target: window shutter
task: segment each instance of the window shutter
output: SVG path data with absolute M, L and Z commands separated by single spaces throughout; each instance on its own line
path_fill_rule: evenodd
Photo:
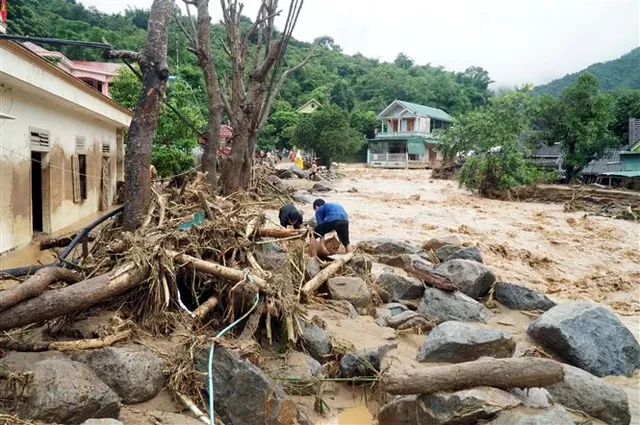
M 79 158 L 77 154 L 71 156 L 72 179 L 73 195 L 73 203 L 80 203 L 81 201 L 80 174 L 79 176 Z
M 30 146 L 31 150 L 42 152 L 45 152 L 49 150 L 49 133 L 46 131 L 38 130 L 34 129 L 30 129 Z

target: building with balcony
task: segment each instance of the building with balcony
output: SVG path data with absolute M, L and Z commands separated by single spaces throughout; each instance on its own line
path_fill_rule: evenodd
M 452 120 L 451 116 L 439 109 L 403 101 L 395 100 L 376 117 L 382 122 L 382 127 L 374 139 L 368 139 L 367 165 L 371 167 L 390 168 L 433 168 L 439 166 L 442 160 L 442 155 L 438 148 L 440 143 L 438 131 L 446 128 Z
M 69 60 L 63 53 L 48 50 L 30 42 L 26 42 L 22 44 L 34 53 L 48 60 L 53 63 L 61 69 L 84 82 L 90 87 L 100 92 L 106 96 L 111 97 L 109 91 L 109 86 L 111 82 L 116 76 L 119 69 L 123 65 L 119 63 L 84 61 Z

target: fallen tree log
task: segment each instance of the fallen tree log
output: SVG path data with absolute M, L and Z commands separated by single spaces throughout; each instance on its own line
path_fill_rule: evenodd
M 261 237 L 283 238 L 299 236 L 301 237 L 305 235 L 306 230 L 295 229 L 265 228 L 260 228 L 257 234 Z
M 353 256 L 353 253 L 348 253 L 337 260 L 322 270 L 313 278 L 304 284 L 302 291 L 307 296 L 311 294 L 315 291 L 327 280 L 343 266 L 350 261 Z
M 110 299 L 115 296 L 123 293 L 141 284 L 148 277 L 149 268 L 147 264 L 137 264 L 129 262 L 109 273 L 91 278 L 60 289 L 47 291 L 37 297 L 22 302 L 0 313 L 0 331 L 7 330 L 58 317 L 70 313 L 79 311 Z
M 84 339 L 80 340 L 64 341 L 35 341 L 35 342 L 15 340 L 9 340 L 0 342 L 0 347 L 10 350 L 25 352 L 39 352 L 52 350 L 63 351 L 70 351 L 103 348 L 111 345 L 130 336 L 132 332 L 131 330 L 127 330 L 101 338 Z
M 196 318 L 201 322 L 207 314 L 217 306 L 218 302 L 218 297 L 212 296 L 199 306 L 196 309 L 193 313 Z
M 55 248 L 60 248 L 67 247 L 72 241 L 76 236 L 76 234 L 69 235 L 57 237 L 50 237 L 45 239 L 40 242 L 40 250 L 43 250 Z M 91 235 L 87 235 L 88 241 L 93 242 L 95 239 L 95 237 Z
M 23 301 L 37 296 L 46 291 L 49 285 L 60 281 L 71 284 L 76 283 L 82 280 L 82 276 L 78 273 L 61 267 L 46 267 L 39 270 L 27 280 L 16 287 L 0 292 L 0 311 L 4 310 L 17 304 Z
M 381 387 L 383 391 L 396 395 L 419 394 L 430 394 L 440 391 L 456 391 L 481 386 L 488 386 L 504 389 L 545 387 L 560 382 L 564 379 L 563 365 L 553 360 L 526 357 L 524 358 L 492 359 L 485 359 L 457 364 L 414 370 L 410 374 L 383 375 L 381 381 Z
M 172 257 L 177 261 L 185 265 L 189 264 L 197 270 L 206 273 L 221 277 L 225 279 L 237 282 L 244 280 L 247 276 L 244 271 L 228 267 L 223 266 L 219 264 L 204 260 L 185 254 L 170 250 L 166 250 L 167 254 Z M 253 275 L 249 275 L 249 284 L 253 283 L 262 291 L 266 293 L 272 293 L 272 291 L 265 280 L 258 276 Z
M 454 291 L 457 289 L 451 280 L 449 276 L 424 267 L 420 267 L 420 263 L 411 261 L 402 268 L 408 273 L 413 275 L 427 284 L 442 290 L 449 291 Z

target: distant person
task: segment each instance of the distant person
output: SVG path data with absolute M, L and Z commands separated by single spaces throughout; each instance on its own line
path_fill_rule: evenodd
M 348 215 L 341 205 L 333 203 L 327 203 L 322 199 L 316 199 L 313 204 L 317 224 L 314 230 L 314 234 L 311 238 L 310 243 L 310 254 L 313 256 L 328 256 L 329 253 L 324 244 L 324 236 L 328 233 L 335 231 L 341 244 L 344 248 L 345 252 L 352 252 L 349 237 L 349 220 Z
M 301 153 L 301 149 L 300 151 L 299 148 L 295 156 L 295 164 L 299 169 L 303 170 L 304 168 L 304 164 Z
M 313 159 L 311 163 L 309 178 L 311 180 L 315 180 L 317 175 L 318 167 L 315 159 Z
M 282 207 L 279 211 L 279 218 L 281 226 L 285 228 L 291 226 L 295 229 L 300 229 L 303 222 L 303 218 L 302 213 L 300 213 L 292 203 L 288 203 Z

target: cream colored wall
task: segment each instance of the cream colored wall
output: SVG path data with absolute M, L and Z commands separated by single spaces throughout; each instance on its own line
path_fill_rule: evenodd
M 49 187 L 43 189 L 45 231 L 55 232 L 99 211 L 101 184 L 102 155 L 101 142 L 111 143 L 110 175 L 111 197 L 116 193 L 116 126 L 60 105 L 17 87 L 4 83 L 0 77 L 0 111 L 13 116 L 16 120 L 0 120 L 0 253 L 27 244 L 32 238 L 31 209 L 30 127 L 49 131 L 50 145 L 43 167 L 43 180 L 49 179 Z M 71 157 L 76 151 L 76 136 L 84 136 L 87 158 L 87 199 L 76 205 L 73 200 Z M 47 203 L 50 209 L 47 215 Z

